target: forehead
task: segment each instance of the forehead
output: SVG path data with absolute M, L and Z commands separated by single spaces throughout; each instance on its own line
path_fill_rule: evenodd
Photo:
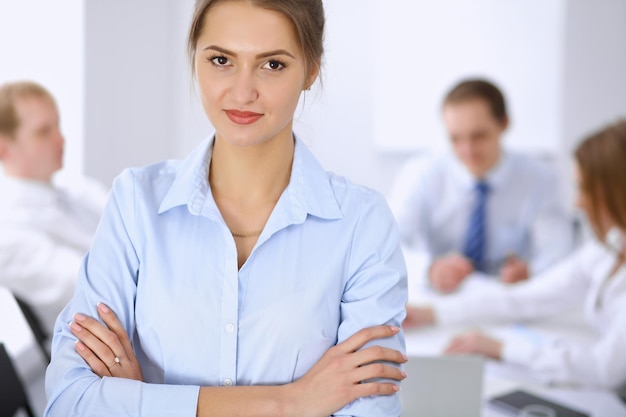
M 486 100 L 476 98 L 478 99 L 471 99 L 458 102 L 447 103 L 443 109 L 443 116 L 447 123 L 459 124 L 465 126 L 472 126 L 485 123 L 497 122 L 496 118 L 494 117 Z
M 205 15 L 203 29 L 198 38 L 197 50 L 202 50 L 207 46 L 216 44 L 235 52 L 260 52 L 281 49 L 285 49 L 294 54 L 299 52 L 299 44 L 294 26 L 290 19 L 283 14 L 276 11 L 266 9 L 241 1 L 222 1 L 211 7 Z
M 15 98 L 14 105 L 17 117 L 21 125 L 25 125 L 38 124 L 48 120 L 58 118 L 58 114 L 55 103 L 51 98 L 44 96 L 30 94 L 17 97 Z

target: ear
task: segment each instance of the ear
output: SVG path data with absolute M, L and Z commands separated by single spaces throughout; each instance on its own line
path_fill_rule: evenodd
M 319 65 L 314 65 L 311 69 L 311 70 L 306 80 L 304 85 L 303 90 L 309 90 L 319 76 L 320 69 Z
M 506 115 L 503 120 L 501 122 L 502 131 L 505 131 L 509 126 L 509 119 Z
M 8 137 L 4 134 L 0 133 L 0 161 L 3 160 L 5 155 L 6 155 L 8 146 Z

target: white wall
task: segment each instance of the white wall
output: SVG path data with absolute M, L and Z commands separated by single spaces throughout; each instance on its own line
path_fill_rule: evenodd
M 171 114 L 174 91 L 172 83 L 172 75 L 175 64 L 182 57 L 176 54 L 173 45 L 171 10 L 175 10 L 176 2 L 146 0 L 138 1 L 111 0 L 107 1 L 85 1 L 85 12 L 86 73 L 85 80 L 86 133 L 85 156 L 87 174 L 99 178 L 107 183 L 125 167 L 150 163 L 171 156 L 175 148 L 172 138 L 174 130 Z
M 552 155 L 558 150 L 562 64 L 561 53 L 564 34 L 565 0 L 542 2 L 529 2 L 525 0 L 472 0 L 442 0 L 435 2 L 417 2 L 409 0 L 400 0 L 392 2 L 376 1 L 377 9 L 375 49 L 373 63 L 376 69 L 374 81 L 376 90 L 375 109 L 375 140 L 381 151 L 411 151 L 447 147 L 448 141 L 441 122 L 441 102 L 451 87 L 461 80 L 476 77 L 489 79 L 499 86 L 506 98 L 511 123 L 505 135 L 506 146 L 537 154 Z
M 61 118 L 61 127 L 66 139 L 65 170 L 70 173 L 80 173 L 83 169 L 84 107 L 84 79 L 85 75 L 83 45 L 84 12 L 82 0 L 68 0 L 61 2 L 52 2 L 48 0 L 0 0 L 0 83 L 26 79 L 36 81 L 48 89 L 56 98 Z
M 565 72 L 564 81 L 565 86 L 562 106 L 564 131 L 563 136 L 566 149 L 571 151 L 583 137 L 606 123 L 614 122 L 618 117 L 626 117 L 626 0 L 606 0 L 590 2 L 586 0 L 567 0 L 567 42 L 564 49 Z
M 190 79 L 184 44 L 194 0 L 113 0 L 101 1 L 71 0 L 51 3 L 45 0 L 24 0 L 20 2 L 0 0 L 0 47 L 2 51 L 0 78 L 33 77 L 47 85 L 58 98 L 68 142 L 68 165 L 79 171 L 85 160 L 85 171 L 107 183 L 125 167 L 141 165 L 166 158 L 184 156 L 212 130 L 201 110 Z M 404 58 L 395 54 L 381 56 L 377 45 L 379 9 L 390 3 L 382 0 L 326 0 L 327 28 L 323 85 L 307 93 L 296 116 L 295 131 L 307 142 L 326 168 L 386 193 L 400 165 L 408 157 L 409 151 L 381 151 L 375 132 L 376 109 L 380 99 L 374 86 L 381 84 L 380 67 L 386 61 L 392 67 Z M 626 3 L 622 0 L 567 0 L 563 9 L 562 42 L 557 55 L 562 67 L 557 81 L 560 85 L 556 129 L 561 158 L 567 162 L 571 149 L 584 134 L 619 115 L 626 115 Z M 412 40 L 399 36 L 397 48 L 412 52 Z M 407 138 L 421 133 L 420 125 L 402 132 Z M 567 163 L 563 162 L 563 174 L 569 176 Z M 528 69 L 541 73 L 542 67 Z

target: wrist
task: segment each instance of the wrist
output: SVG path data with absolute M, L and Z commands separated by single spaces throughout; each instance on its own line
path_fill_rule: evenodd
M 431 306 L 425 309 L 425 317 L 427 324 L 434 325 L 436 324 L 436 314 L 434 308 Z
M 298 381 L 283 385 L 278 387 L 278 400 L 279 404 L 278 407 L 279 415 L 284 417 L 295 416 L 304 416 L 311 410 L 307 410 L 302 405 L 300 399 L 305 397 L 299 392 Z

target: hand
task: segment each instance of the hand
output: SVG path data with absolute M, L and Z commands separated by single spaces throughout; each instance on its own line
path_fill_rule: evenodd
M 429 279 L 433 288 L 444 293 L 448 293 L 456 290 L 461 283 L 467 276 L 473 272 L 473 267 L 470 261 L 464 257 L 458 254 L 450 254 L 434 261 L 431 265 L 429 271 Z
M 520 259 L 515 256 L 512 256 L 507 258 L 500 272 L 501 281 L 505 283 L 510 284 L 525 280 L 529 278 L 529 272 L 528 268 L 527 263 Z
M 388 382 L 370 381 L 376 378 L 384 378 L 399 381 L 403 380 L 406 376 L 404 372 L 392 365 L 383 363 L 373 363 L 379 361 L 401 364 L 407 362 L 407 357 L 398 351 L 378 346 L 369 347 L 362 350 L 358 350 L 370 341 L 394 336 L 401 330 L 396 327 L 388 326 L 376 326 L 361 330 L 342 342 L 330 348 L 310 370 L 298 380 L 290 385 L 289 389 L 293 390 L 288 397 L 298 402 L 294 407 L 293 415 L 303 416 L 316 415 L 330 415 L 351 402 L 359 398 L 374 395 L 388 395 L 396 393 L 400 388 L 395 384 Z
M 406 306 L 406 317 L 402 325 L 404 329 L 407 329 L 429 325 L 435 324 L 435 315 L 434 311 L 432 307 L 424 307 Z
M 90 317 L 80 314 L 74 316 L 75 321 L 70 324 L 71 331 L 79 340 L 76 344 L 76 350 L 90 367 L 94 373 L 101 377 L 112 376 L 143 381 L 142 371 L 138 362 L 126 331 L 113 311 L 101 302 L 98 306 L 98 313 L 106 325 L 106 327 L 98 321 Z M 119 357 L 119 362 L 115 359 Z
M 472 331 L 458 336 L 453 339 L 445 350 L 444 354 L 479 354 L 494 359 L 501 360 L 502 342 L 486 335 L 478 331 Z

